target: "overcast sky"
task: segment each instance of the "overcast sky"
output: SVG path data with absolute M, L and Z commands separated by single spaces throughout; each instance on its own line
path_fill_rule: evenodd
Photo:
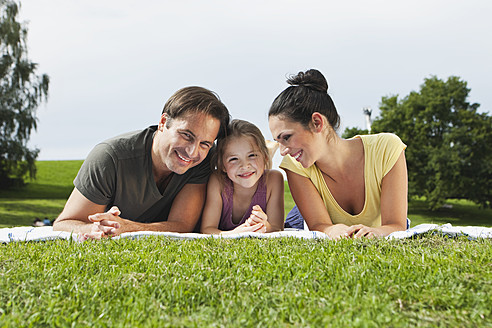
M 346 126 L 365 128 L 362 107 L 371 106 L 375 117 L 382 96 L 395 95 L 406 96 L 410 91 L 418 90 L 424 79 L 433 75 L 445 80 L 452 75 L 461 77 L 472 90 L 469 101 L 481 104 L 480 110 L 491 112 L 492 106 L 492 1 L 488 0 L 340 1 L 314 0 L 210 1 L 188 0 L 171 1 L 131 0 L 22 0 L 20 19 L 28 22 L 29 58 L 39 64 L 38 72 L 48 74 L 51 80 L 48 102 L 38 109 L 38 130 L 31 135 L 31 146 L 41 148 L 39 160 L 83 159 L 96 143 L 121 133 L 140 129 L 157 123 L 164 103 L 177 90 L 188 85 L 199 85 L 217 92 L 234 117 L 248 120 L 258 125 L 267 138 L 271 138 L 267 120 L 267 112 L 273 100 L 286 86 L 286 76 L 312 68 L 318 68 L 328 80 L 330 93 L 342 117 L 341 132 Z

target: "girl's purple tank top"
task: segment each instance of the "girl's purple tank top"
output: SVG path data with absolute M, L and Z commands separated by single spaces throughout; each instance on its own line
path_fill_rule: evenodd
M 219 229 L 223 231 L 227 231 L 232 230 L 245 222 L 247 218 L 251 215 L 252 209 L 254 205 L 259 205 L 265 212 L 267 203 L 266 199 L 266 195 L 267 191 L 265 181 L 265 173 L 260 178 L 257 187 L 256 191 L 252 198 L 251 204 L 241 220 L 238 224 L 232 223 L 233 195 L 234 190 L 232 181 L 228 178 L 226 178 L 224 189 L 221 194 L 223 203 L 221 216 L 219 224 Z

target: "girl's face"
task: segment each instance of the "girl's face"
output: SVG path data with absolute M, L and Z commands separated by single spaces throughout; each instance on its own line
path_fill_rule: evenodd
M 255 143 L 253 137 L 235 137 L 227 141 L 227 144 L 224 150 L 223 161 L 224 167 L 227 175 L 235 185 L 238 185 L 244 188 L 253 188 L 264 172 L 265 168 L 265 160 Z
M 316 145 L 316 135 L 312 131 L 307 129 L 299 123 L 287 119 L 283 119 L 279 116 L 271 116 L 269 119 L 269 126 L 274 139 L 280 144 L 280 154 L 283 156 L 290 155 L 299 162 L 306 168 L 314 164 L 318 158 L 319 150 Z

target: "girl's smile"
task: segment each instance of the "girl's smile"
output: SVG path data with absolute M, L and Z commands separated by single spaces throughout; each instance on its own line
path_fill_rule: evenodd
M 224 167 L 228 177 L 234 184 L 246 188 L 251 188 L 255 186 L 260 178 L 263 174 L 265 169 L 265 161 L 259 150 L 255 147 L 253 138 L 249 137 L 240 137 L 236 138 L 233 138 L 227 142 L 227 146 L 225 148 L 223 159 Z

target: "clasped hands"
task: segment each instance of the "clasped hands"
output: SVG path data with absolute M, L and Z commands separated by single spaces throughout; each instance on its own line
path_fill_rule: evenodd
M 114 206 L 106 212 L 102 213 L 98 213 L 88 216 L 89 221 L 91 221 L 90 226 L 91 224 L 90 232 L 86 233 L 82 233 L 79 237 L 79 241 L 84 241 L 88 239 L 100 239 L 106 237 L 119 235 L 117 234 L 122 233 L 116 230 L 120 229 L 123 222 L 123 219 L 118 216 L 122 214 L 121 213 L 117 206 Z
M 377 237 L 381 235 L 379 231 L 375 228 L 370 227 L 360 224 L 349 226 L 343 224 L 334 224 L 324 231 L 330 238 L 338 240 L 344 238 L 352 238 L 356 239 L 364 237 L 367 238 L 373 238 Z
M 254 205 L 250 216 L 245 222 L 231 231 L 238 232 L 256 232 L 265 233 L 269 226 L 267 214 L 265 213 L 259 205 Z

